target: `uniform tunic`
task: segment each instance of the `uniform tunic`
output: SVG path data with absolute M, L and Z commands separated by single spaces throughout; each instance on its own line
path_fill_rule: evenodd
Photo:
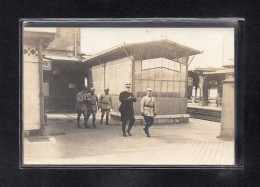
M 121 114 L 121 120 L 123 124 L 126 124 L 128 119 L 130 120 L 130 126 L 128 127 L 129 129 L 130 130 L 135 121 L 134 116 L 133 102 L 136 102 L 136 98 L 134 97 L 133 93 L 125 91 L 124 91 L 119 94 L 119 99 L 121 103 L 121 104 L 118 110 Z M 132 96 L 132 98 L 130 99 L 127 97 Z M 124 126 L 123 128 L 125 128 Z
M 150 117 L 154 117 L 154 115 L 156 112 L 155 98 L 154 97 L 150 97 L 147 95 L 143 97 L 141 101 L 141 105 L 140 103 L 141 107 L 140 109 L 142 114 L 143 112 L 144 114 L 144 116 Z
M 108 110 L 110 110 L 112 106 L 112 98 L 110 94 L 103 94 L 99 97 L 99 101 L 101 109 Z
M 97 105 L 99 105 L 98 96 L 95 94 L 92 95 L 90 92 L 88 95 L 87 93 L 87 108 L 88 112 L 92 113 L 92 112 L 96 113 L 97 111 Z
M 126 114 L 133 114 L 134 112 L 133 106 L 133 102 L 136 102 L 136 98 L 134 97 L 133 93 L 125 91 L 124 91 L 122 92 L 121 92 L 119 96 L 119 101 L 120 99 L 121 104 L 118 110 L 119 110 L 119 112 Z M 132 99 L 128 99 L 129 96 L 132 96 Z
M 86 105 L 85 101 L 86 103 L 86 98 L 87 94 L 82 91 L 83 92 L 79 92 L 77 95 L 76 100 L 76 105 L 75 107 L 78 112 L 83 112 L 87 111 Z

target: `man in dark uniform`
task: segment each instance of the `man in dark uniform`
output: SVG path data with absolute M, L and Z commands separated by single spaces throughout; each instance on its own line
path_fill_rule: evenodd
M 110 94 L 109 93 L 109 88 L 105 88 L 104 91 L 105 93 L 100 95 L 99 100 L 101 111 L 101 117 L 100 124 L 102 124 L 104 115 L 106 114 L 106 125 L 109 125 L 109 122 L 108 124 L 110 110 L 112 107 L 112 98 Z
M 80 119 L 82 113 L 84 117 L 85 126 L 86 128 L 90 128 L 87 125 L 87 110 L 86 106 L 87 92 L 87 87 L 85 87 L 84 86 L 83 91 L 77 93 L 76 101 L 76 105 L 75 107 L 78 115 L 77 118 L 77 127 L 80 128 Z
M 134 116 L 133 102 L 136 102 L 136 99 L 133 94 L 130 90 L 131 89 L 131 85 L 132 84 L 128 83 L 124 85 L 126 86 L 126 91 L 121 92 L 119 96 L 119 101 L 120 99 L 121 104 L 118 110 L 121 114 L 122 128 L 124 138 L 125 137 L 127 136 L 125 131 L 126 129 L 127 120 L 128 120 L 129 118 L 130 122 L 128 126 L 127 132 L 129 136 L 132 136 L 131 132 L 130 132 L 133 125 L 135 121 Z
M 87 122 L 91 114 L 92 114 L 93 127 L 97 128 L 96 127 L 95 122 L 96 118 L 96 114 L 99 106 L 98 96 L 94 93 L 95 91 L 96 90 L 92 87 L 90 90 L 90 93 L 87 94 Z

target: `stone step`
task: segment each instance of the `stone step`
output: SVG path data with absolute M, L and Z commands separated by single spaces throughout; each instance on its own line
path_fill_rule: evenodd
M 154 119 L 154 124 L 172 124 L 185 123 L 189 123 L 190 114 L 175 114 L 173 115 L 157 115 Z M 139 115 L 135 115 L 135 124 L 144 125 L 145 125 L 145 122 L 143 116 Z M 118 112 L 111 112 L 110 115 L 113 120 L 121 121 L 121 114 Z

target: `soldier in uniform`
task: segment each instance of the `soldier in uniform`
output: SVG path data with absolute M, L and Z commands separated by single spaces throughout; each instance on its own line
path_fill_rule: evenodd
M 76 105 L 75 107 L 78 115 L 77 118 L 77 127 L 80 128 L 80 119 L 82 113 L 84 117 L 85 126 L 86 128 L 90 128 L 87 125 L 87 110 L 86 105 L 87 91 L 87 87 L 85 87 L 84 86 L 83 91 L 77 93 L 76 101 Z
M 153 89 L 149 88 L 147 90 L 147 95 L 142 98 L 141 103 L 141 115 L 143 116 L 146 123 L 144 130 L 147 137 L 150 137 L 149 131 L 149 127 L 151 127 L 152 126 L 154 122 L 154 118 L 156 115 L 156 109 L 155 100 L 153 96 L 152 98 L 152 90 Z
M 98 96 L 94 93 L 95 91 L 96 90 L 92 87 L 90 90 L 90 93 L 87 94 L 87 122 L 91 114 L 92 114 L 93 127 L 96 127 L 95 122 L 96 118 L 96 114 L 99 106 Z
M 131 132 L 130 132 L 133 125 L 135 121 L 134 116 L 133 102 L 136 102 L 136 99 L 133 94 L 130 90 L 131 88 L 131 84 L 127 83 L 126 85 L 125 83 L 126 89 L 126 91 L 121 92 L 119 96 L 119 101 L 120 99 L 121 104 L 118 110 L 121 114 L 122 128 L 124 138 L 125 137 L 127 136 L 125 131 L 126 129 L 127 120 L 128 120 L 129 118 L 130 122 L 128 126 L 127 132 L 129 136 L 132 136 Z
M 109 122 L 108 124 L 110 110 L 112 107 L 112 98 L 110 94 L 109 93 L 109 88 L 105 88 L 104 91 L 105 93 L 100 95 L 99 100 L 99 102 L 101 110 L 101 117 L 100 124 L 102 124 L 105 113 L 106 115 L 106 125 L 109 125 Z

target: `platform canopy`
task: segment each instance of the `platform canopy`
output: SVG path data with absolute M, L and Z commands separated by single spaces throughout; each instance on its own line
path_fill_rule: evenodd
M 81 60 L 75 57 L 71 57 L 58 55 L 44 55 L 44 59 L 46 59 L 54 61 L 61 62 L 65 61 L 68 62 L 72 62 L 76 63 L 77 62 L 81 62 Z
M 126 57 L 130 57 L 133 60 L 142 60 L 158 58 L 164 58 L 182 63 L 185 63 L 179 59 L 190 56 L 202 53 L 202 52 L 186 46 L 180 44 L 167 39 L 163 39 L 165 40 L 158 40 L 146 42 L 126 44 L 124 43 L 96 54 L 82 61 L 89 64 L 90 65 L 94 65 L 111 61 Z

